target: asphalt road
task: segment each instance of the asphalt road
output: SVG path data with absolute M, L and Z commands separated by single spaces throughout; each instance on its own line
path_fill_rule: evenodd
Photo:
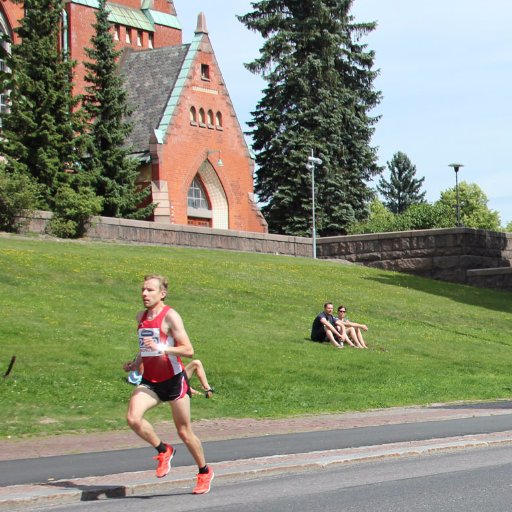
M 232 482 L 217 482 L 208 495 L 196 496 L 191 494 L 190 487 L 166 492 L 50 507 L 43 510 L 75 512 L 151 512 L 157 510 L 227 512 L 284 512 L 288 511 L 327 512 L 445 512 L 506 512 L 512 509 L 512 487 L 510 477 L 512 473 L 512 446 L 495 448 L 475 449 L 461 452 L 338 466 L 333 469 L 308 471 L 299 474 L 262 477 L 257 479 Z
M 205 452 L 210 463 L 275 455 L 299 453 L 355 447 L 379 445 L 396 442 L 413 441 L 473 434 L 482 434 L 512 430 L 511 415 L 468 418 L 443 421 L 401 424 L 359 428 L 248 438 L 204 443 Z M 98 476 L 128 472 L 152 470 L 155 466 L 152 456 L 156 453 L 150 448 L 128 450 L 5 461 L 0 462 L 0 486 L 34 483 L 41 483 L 53 480 L 76 478 L 94 475 Z M 173 461 L 173 467 L 190 466 L 193 462 L 185 447 L 177 443 L 177 453 Z

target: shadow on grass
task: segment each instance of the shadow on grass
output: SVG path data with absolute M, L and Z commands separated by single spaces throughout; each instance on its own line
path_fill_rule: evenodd
M 453 283 L 406 274 L 389 273 L 389 275 L 367 276 L 363 279 L 370 280 L 385 285 L 411 289 L 438 296 L 447 298 L 456 302 L 485 308 L 490 310 L 508 313 L 512 313 L 512 293 L 501 290 L 494 290 Z

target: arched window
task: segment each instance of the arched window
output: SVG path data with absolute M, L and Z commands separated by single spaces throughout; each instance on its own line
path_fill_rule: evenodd
M 188 192 L 188 208 L 196 210 L 210 210 L 211 208 L 209 204 L 208 197 L 201 181 L 197 175 L 192 182 Z
M 216 126 L 217 128 L 221 128 L 223 125 L 222 113 L 220 111 L 216 113 Z
M 198 169 L 194 179 L 191 183 L 188 195 L 189 201 L 187 211 L 187 224 L 202 227 L 208 227 L 222 229 L 229 229 L 229 207 L 224 189 L 217 173 L 211 162 L 206 158 Z M 189 205 L 201 206 L 198 208 L 194 208 Z M 204 208 L 206 205 L 208 209 Z
M 205 112 L 203 108 L 200 108 L 199 113 L 199 121 L 203 126 L 206 125 L 206 117 Z
M 212 110 L 208 110 L 207 117 L 208 115 L 208 125 L 212 126 L 213 128 L 214 122 L 214 115 Z
M 195 107 L 193 105 L 190 109 L 190 120 L 191 124 L 197 124 L 197 112 Z

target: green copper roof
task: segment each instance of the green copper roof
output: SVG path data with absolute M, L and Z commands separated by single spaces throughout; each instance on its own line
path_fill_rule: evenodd
M 166 13 L 161 12 L 150 9 L 143 9 L 144 14 L 155 24 L 159 24 L 160 25 L 178 29 L 182 29 L 181 25 L 177 17 L 173 15 Z
M 110 12 L 109 15 L 109 19 L 112 23 L 136 28 L 147 31 L 154 31 L 153 25 L 150 20 L 146 17 L 142 11 L 111 3 L 107 3 L 107 8 Z
M 151 32 L 154 32 L 154 24 L 158 24 L 164 26 L 181 30 L 181 24 L 176 16 L 146 8 L 145 7 L 151 5 L 147 2 L 143 2 L 142 10 L 128 7 L 107 1 L 106 7 L 109 12 L 109 21 L 112 23 L 131 27 Z M 99 8 L 98 0 L 67 0 L 71 3 L 82 5 L 97 9 Z

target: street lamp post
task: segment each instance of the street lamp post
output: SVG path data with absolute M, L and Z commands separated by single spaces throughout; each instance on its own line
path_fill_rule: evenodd
M 311 171 L 312 195 L 312 239 L 313 259 L 316 259 L 316 229 L 315 206 L 315 165 L 322 165 L 322 160 L 314 156 L 313 150 L 311 150 L 311 154 L 308 158 L 306 168 Z
M 459 188 L 458 185 L 458 173 L 461 167 L 463 167 L 463 164 L 456 163 L 449 164 L 449 166 L 453 168 L 455 172 L 456 184 L 456 223 L 457 227 L 461 227 L 460 214 Z

